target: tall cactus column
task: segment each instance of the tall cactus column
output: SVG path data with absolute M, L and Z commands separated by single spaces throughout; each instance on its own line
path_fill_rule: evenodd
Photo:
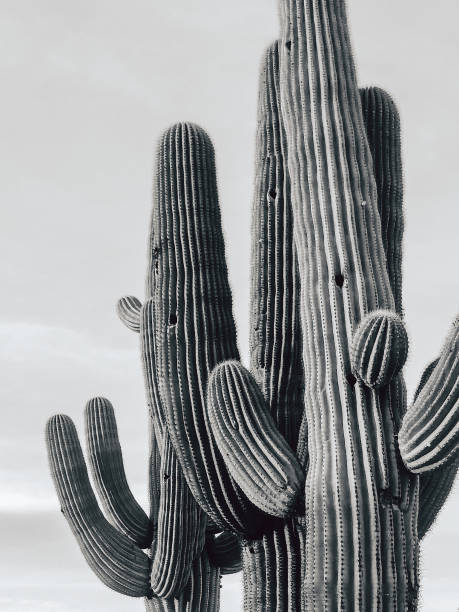
M 304 592 L 306 610 L 409 610 L 415 608 L 417 595 L 417 479 L 396 463 L 395 419 L 387 419 L 392 410 L 402 415 L 404 396 L 397 374 L 406 355 L 406 334 L 395 309 L 382 237 L 373 165 L 367 141 L 342 0 L 286 0 L 282 2 L 281 79 L 282 110 L 287 133 L 295 237 L 301 282 L 301 306 L 305 379 L 305 407 L 308 425 L 309 468 L 306 481 L 306 570 Z M 373 349 L 383 351 L 372 365 L 360 351 Z M 357 372 L 355 365 L 361 359 L 361 369 Z M 361 342 L 353 338 L 358 330 Z

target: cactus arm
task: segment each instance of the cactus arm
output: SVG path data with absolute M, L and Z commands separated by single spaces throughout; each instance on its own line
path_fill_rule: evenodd
M 381 232 L 390 284 L 395 302 L 395 309 L 398 314 L 402 315 L 402 243 L 404 227 L 403 208 L 403 179 L 399 114 L 394 102 L 388 93 L 378 87 L 360 88 L 363 117 L 368 142 L 371 153 L 378 198 L 378 209 L 381 222 Z
M 253 376 L 238 361 L 227 361 L 220 364 L 212 371 L 208 385 L 208 420 L 215 440 L 231 475 L 250 501 L 266 513 L 283 518 L 292 513 L 301 491 L 304 480 L 303 472 L 291 448 L 279 432 L 272 417 L 266 408 L 264 398 Z
M 450 332 L 447 337 L 438 362 L 416 399 L 404 416 L 399 436 L 399 445 L 402 458 L 409 470 L 415 473 L 421 473 L 430 471 L 444 464 L 451 463 L 456 460 L 459 447 L 459 317 L 454 323 Z
M 238 536 L 229 532 L 222 532 L 222 533 L 209 537 L 206 546 L 207 553 L 210 561 L 214 566 L 219 568 L 222 575 L 238 573 L 242 569 L 241 548 L 241 542 Z
M 305 489 L 306 513 L 304 602 L 306 610 L 327 610 L 331 606 L 360 610 L 410 609 L 417 599 L 417 542 L 415 524 L 417 513 L 417 480 L 396 462 L 395 420 L 383 418 L 393 410 L 403 414 L 403 391 L 398 375 L 383 389 L 372 390 L 353 376 L 350 351 L 355 328 L 367 314 L 380 310 L 393 312 L 395 308 L 384 249 L 371 154 L 367 139 L 342 0 L 281 0 L 282 39 L 281 52 L 281 105 L 287 136 L 295 237 L 301 284 L 301 307 L 309 463 Z
M 421 540 L 432 526 L 445 503 L 452 489 L 456 479 L 459 467 L 459 460 L 457 457 L 451 464 L 447 463 L 431 471 L 420 474 L 419 510 L 418 521 L 418 535 Z
M 297 612 L 303 610 L 302 591 L 302 578 L 305 569 L 303 565 L 304 556 L 302 552 L 304 544 L 304 525 L 298 525 L 296 519 L 287 520 L 283 527 L 266 533 L 262 538 L 253 541 L 247 540 L 243 542 L 243 564 L 244 610 L 262 612 L 281 610 L 291 612 Z
M 138 298 L 131 296 L 126 296 L 119 299 L 116 306 L 117 313 L 120 319 L 127 328 L 138 333 L 140 332 L 140 320 L 142 304 Z
M 250 340 L 251 370 L 264 395 L 266 402 L 279 430 L 292 447 L 296 448 L 304 408 L 303 399 L 303 370 L 301 358 L 301 331 L 299 325 L 299 281 L 293 235 L 293 223 L 290 199 L 290 183 L 287 164 L 287 142 L 280 111 L 279 88 L 279 63 L 278 42 L 276 41 L 267 50 L 263 59 L 259 88 L 255 173 L 255 191 L 252 215 L 251 312 Z M 306 444 L 305 435 L 299 444 Z
M 68 416 L 56 415 L 48 421 L 46 429 L 46 440 L 51 471 L 63 513 L 68 522 L 89 565 L 102 582 L 110 588 L 118 592 L 134 597 L 151 596 L 150 579 L 150 560 L 128 537 L 114 528 L 105 518 L 100 510 L 90 484 L 84 459 L 74 424 Z
M 146 612 L 215 612 L 219 610 L 220 600 L 220 570 L 211 564 L 206 553 L 204 551 L 195 561 L 192 566 L 189 582 L 183 592 L 176 598 L 158 598 L 154 597 L 145 601 L 146 607 Z
M 178 124 L 165 132 L 158 148 L 158 170 L 152 226 L 151 248 L 154 254 L 149 289 L 152 296 L 142 307 L 142 352 L 144 360 L 144 371 L 151 398 L 159 387 L 159 395 L 156 399 L 188 484 L 199 504 L 221 528 L 233 531 L 259 530 L 268 519 L 246 499 L 231 479 L 219 452 L 209 434 L 205 414 L 205 397 L 208 374 L 217 363 L 229 358 L 237 358 L 236 335 L 231 309 L 231 295 L 228 282 L 217 192 L 213 147 L 206 133 L 193 124 Z
M 126 483 L 113 408 L 109 402 L 103 398 L 96 398 L 89 401 L 86 410 L 89 454 L 95 481 L 106 511 L 118 528 L 135 540 L 139 547 L 145 548 L 151 544 L 151 566 L 150 585 L 156 596 L 163 598 L 179 595 L 188 582 L 193 561 L 199 556 L 204 546 L 206 522 L 202 512 L 193 498 L 185 481 L 170 442 L 166 436 L 163 441 L 162 456 L 160 466 L 156 466 L 155 476 L 159 483 L 158 499 L 159 503 L 155 525 L 155 538 L 152 543 L 153 525 L 134 499 Z
M 448 496 L 452 489 L 457 473 L 459 465 L 459 461 L 455 461 L 451 465 L 447 464 L 441 466 L 431 471 L 423 473 L 419 475 L 420 482 L 419 499 L 418 532 L 419 537 L 421 540 L 434 523 Z M 426 367 L 422 375 L 414 395 L 414 402 L 426 384 L 439 361 L 438 357 Z
M 85 414 L 88 454 L 95 484 L 106 513 L 117 528 L 128 536 L 141 548 L 146 548 L 151 544 L 153 535 L 153 524 L 133 497 L 126 478 L 113 407 L 109 401 L 104 398 L 98 397 L 90 400 L 86 406 Z

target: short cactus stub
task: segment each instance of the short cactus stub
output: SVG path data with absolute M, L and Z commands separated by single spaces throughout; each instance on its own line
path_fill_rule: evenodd
M 406 361 L 408 350 L 408 338 L 405 326 L 399 315 L 389 311 L 379 310 L 370 313 L 364 317 L 358 326 L 353 339 L 351 350 L 352 368 L 357 378 L 370 388 L 379 388 L 387 385 L 402 368 Z

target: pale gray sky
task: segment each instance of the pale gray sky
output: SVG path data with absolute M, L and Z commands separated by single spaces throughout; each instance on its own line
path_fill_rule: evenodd
M 114 594 L 99 583 L 84 562 L 61 514 L 47 470 L 43 433 L 45 419 L 54 412 L 68 412 L 82 430 L 82 411 L 86 400 L 97 393 L 109 397 L 116 407 L 128 476 L 138 499 L 146 498 L 147 421 L 137 339 L 120 325 L 113 308 L 119 296 L 130 293 L 143 297 L 147 233 L 151 202 L 153 154 L 157 137 L 165 127 L 178 120 L 193 120 L 206 128 L 215 142 L 222 209 L 241 350 L 247 356 L 250 225 L 258 68 L 263 49 L 277 36 L 277 0 L 174 0 L 0 0 L 0 59 L 2 135 L 0 149 L 2 203 L 1 238 L 4 296 L 1 304 L 2 422 L 0 429 L 0 528 L 1 532 L 0 607 L 3 611 L 125 612 L 144 609 L 141 603 Z M 457 0 L 348 0 L 354 47 L 361 83 L 386 87 L 399 103 L 402 119 L 406 183 L 405 302 L 412 347 L 405 376 L 411 393 L 424 366 L 436 356 L 459 303 L 457 260 L 458 203 L 459 82 L 456 77 L 459 52 Z M 459 606 L 459 525 L 459 495 L 456 488 L 433 531 L 422 545 L 423 612 L 456 612 Z M 239 610 L 239 576 L 224 578 L 222 611 Z

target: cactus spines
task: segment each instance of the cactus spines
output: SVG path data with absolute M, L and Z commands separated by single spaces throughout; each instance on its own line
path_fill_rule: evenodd
M 405 414 L 399 436 L 399 445 L 402 458 L 409 470 L 415 473 L 427 472 L 439 467 L 444 464 L 454 462 L 458 454 L 459 448 L 459 317 L 454 323 L 447 337 L 438 362 L 420 391 L 415 401 Z
M 136 332 L 140 332 L 140 318 L 142 305 L 138 298 L 131 296 L 121 297 L 116 306 L 117 313 L 121 321 L 130 329 Z
M 46 429 L 46 433 L 51 471 L 53 477 L 63 513 L 68 522 L 89 565 L 104 584 L 116 591 L 134 597 L 142 597 L 151 595 L 150 580 L 150 560 L 133 541 L 110 524 L 101 512 L 91 486 L 75 426 L 70 418 L 64 415 L 56 415 L 49 420 Z
M 253 376 L 238 361 L 227 361 L 219 364 L 211 373 L 208 384 L 208 420 L 217 445 L 232 477 L 251 502 L 268 514 L 280 517 L 285 517 L 292 513 L 301 491 L 304 480 L 303 472 L 291 448 L 279 432 L 272 417 L 266 408 L 264 398 Z
M 299 312 L 299 281 L 293 235 L 293 222 L 290 201 L 290 183 L 287 165 L 287 144 L 280 109 L 279 56 L 277 40 L 267 50 L 264 55 L 259 87 L 257 138 L 255 169 L 255 190 L 252 214 L 251 316 L 250 337 L 251 369 L 263 393 L 269 409 L 279 430 L 295 450 L 303 412 L 303 370 L 301 358 L 301 336 Z
M 378 197 L 378 209 L 381 222 L 381 232 L 386 258 L 387 269 L 395 303 L 395 309 L 397 313 L 402 314 L 402 243 L 404 227 L 403 210 L 403 177 L 401 153 L 400 120 L 398 111 L 394 102 L 388 93 L 377 87 L 369 87 L 360 90 L 364 123 L 373 162 L 373 167 Z
M 151 544 L 153 535 L 153 524 L 133 496 L 128 485 L 126 478 L 113 407 L 107 399 L 98 397 L 88 401 L 85 412 L 89 459 L 99 495 L 106 513 L 117 528 L 131 538 L 140 548 L 145 549 Z
M 351 354 L 351 360 L 353 371 L 359 380 L 369 387 L 375 389 L 387 385 L 405 364 L 408 353 L 408 338 L 405 326 L 399 315 L 395 313 L 381 310 L 372 312 L 365 316 L 359 324 L 352 339 Z
M 192 565 L 190 579 L 186 587 L 180 595 L 176 598 L 163 598 L 153 597 L 145 600 L 146 612 L 215 612 L 219 610 L 220 596 L 220 570 L 211 564 L 207 556 L 204 552 L 195 561 Z
M 145 597 L 148 612 L 218 612 L 220 575 L 243 569 L 245 612 L 415 611 L 417 606 L 419 540 L 433 523 L 451 488 L 459 463 L 459 370 L 457 321 L 440 356 L 423 374 L 413 404 L 406 411 L 406 389 L 401 371 L 408 351 L 402 304 L 403 195 L 399 116 L 390 95 L 377 87 L 358 90 L 343 0 L 280 0 L 282 37 L 266 51 L 260 83 L 252 250 L 250 372 L 239 362 L 219 211 L 213 146 L 204 129 L 190 123 L 177 123 L 163 134 L 158 149 L 145 303 L 128 295 L 116 307 L 125 326 L 139 333 L 150 417 L 150 518 L 137 505 L 126 483 L 112 406 L 100 397 L 88 405 L 88 434 L 92 468 L 102 501 L 115 528 L 101 514 L 90 485 L 75 429 L 68 417 L 54 416 L 47 429 L 51 467 L 64 511 L 91 566 L 106 584 L 124 593 Z M 152 539 L 149 558 L 139 549 Z
M 228 282 L 218 200 L 213 146 L 205 130 L 193 124 L 181 123 L 171 127 L 163 135 L 158 148 L 155 204 L 152 220 L 151 247 L 155 253 L 154 264 L 149 270 L 149 290 L 152 297 L 143 305 L 142 332 L 144 370 L 150 394 L 160 392 L 154 401 L 158 404 L 188 485 L 199 504 L 222 529 L 243 532 L 247 529 L 257 531 L 265 521 L 259 512 L 237 488 L 230 476 L 218 450 L 214 446 L 206 422 L 206 386 L 209 373 L 220 361 L 238 358 L 231 294 Z

